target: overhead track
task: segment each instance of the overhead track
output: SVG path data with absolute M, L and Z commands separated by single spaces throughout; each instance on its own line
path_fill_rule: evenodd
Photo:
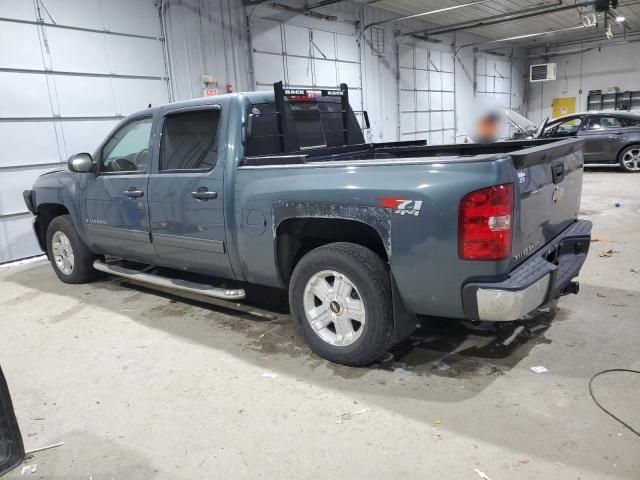
M 370 24 L 365 25 L 360 34 L 359 42 L 368 28 L 378 25 L 390 22 L 400 21 L 418 18 L 445 12 L 459 9 L 489 2 L 494 0 L 477 0 L 472 2 L 453 6 L 440 8 L 438 9 L 410 15 L 391 18 L 370 23 Z M 375 0 L 380 1 L 382 0 Z
M 490 0 L 478 0 L 473 2 L 447 7 L 445 7 L 420 13 L 404 16 L 391 18 L 371 23 L 365 26 L 365 29 L 369 27 L 389 22 L 407 20 L 431 15 L 445 12 L 467 7 L 489 2 Z
M 507 12 L 478 19 L 461 22 L 442 27 L 412 31 L 400 34 L 402 36 L 416 35 L 420 34 L 425 37 L 484 27 L 521 20 L 534 17 L 590 6 L 594 4 L 593 0 L 563 5 L 562 0 L 558 0 L 556 3 L 524 9 L 516 12 Z
M 576 30 L 590 28 L 590 26 L 580 25 L 578 26 L 572 27 L 549 31 L 540 32 L 534 33 L 515 36 L 506 38 L 487 41 L 477 42 L 466 44 L 460 46 L 455 49 L 455 55 L 457 55 L 461 50 L 465 48 L 478 46 L 485 45 L 491 45 L 496 43 L 507 42 L 542 36 L 555 34 L 563 32 Z

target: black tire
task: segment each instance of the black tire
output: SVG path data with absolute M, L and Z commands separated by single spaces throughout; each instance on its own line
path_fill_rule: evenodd
M 94 279 L 98 276 L 98 272 L 93 268 L 93 263 L 97 256 L 91 252 L 87 245 L 83 242 L 77 234 L 69 215 L 62 215 L 53 219 L 48 226 L 46 236 L 48 257 L 58 278 L 64 283 L 73 284 L 77 284 L 86 283 Z M 63 233 L 68 240 L 73 254 L 73 266 L 70 273 L 63 272 L 54 257 L 53 248 L 53 237 L 58 232 Z
M 298 263 L 293 272 L 289 287 L 289 300 L 292 318 L 297 331 L 304 339 L 314 353 L 332 362 L 352 366 L 362 366 L 370 364 L 381 357 L 391 347 L 393 332 L 393 317 L 390 278 L 387 266 L 383 260 L 371 250 L 360 245 L 343 242 L 318 247 L 306 254 Z M 327 269 L 345 275 L 357 290 L 357 294 L 364 307 L 366 321 L 361 325 L 362 331 L 357 339 L 349 345 L 336 346 L 323 339 L 312 327 L 305 312 L 304 301 L 305 289 L 310 279 L 315 275 Z
M 640 172 L 640 145 L 631 145 L 626 147 L 620 152 L 618 156 L 618 160 L 620 167 L 624 172 L 631 173 L 636 173 Z M 625 164 L 625 155 L 631 154 L 635 155 L 636 159 L 634 163 L 636 167 L 630 167 Z

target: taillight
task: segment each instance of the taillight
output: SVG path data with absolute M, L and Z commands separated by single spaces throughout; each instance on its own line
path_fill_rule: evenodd
M 462 198 L 459 209 L 459 258 L 466 260 L 500 260 L 511 256 L 512 225 L 513 219 L 513 184 L 509 183 L 486 188 L 469 193 Z

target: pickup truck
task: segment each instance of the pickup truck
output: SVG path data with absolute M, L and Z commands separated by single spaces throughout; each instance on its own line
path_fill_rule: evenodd
M 581 139 L 541 139 L 482 144 L 428 146 L 424 141 L 366 144 L 358 120 L 368 123 L 368 118 L 350 109 L 346 84 L 333 91 L 285 90 L 279 81 L 272 91 L 229 94 L 168 104 L 129 115 L 110 133 L 93 155 L 81 153 L 69 158 L 68 170 L 44 173 L 23 196 L 34 217 L 35 234 L 61 282 L 86 283 L 102 271 L 160 287 L 237 301 L 244 298 L 247 283 L 288 289 L 291 315 L 297 331 L 317 355 L 347 365 L 368 365 L 413 332 L 421 316 L 498 322 L 519 320 L 560 295 L 578 292 L 576 278 L 589 250 L 591 223 L 577 219 L 582 187 L 583 164 Z M 185 272 L 207 280 L 200 283 L 185 279 Z

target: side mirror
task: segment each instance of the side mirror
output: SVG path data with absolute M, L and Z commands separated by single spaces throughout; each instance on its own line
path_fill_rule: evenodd
M 70 171 L 82 173 L 91 171 L 94 165 L 92 157 L 89 153 L 78 153 L 78 154 L 71 156 L 68 161 L 68 168 Z

